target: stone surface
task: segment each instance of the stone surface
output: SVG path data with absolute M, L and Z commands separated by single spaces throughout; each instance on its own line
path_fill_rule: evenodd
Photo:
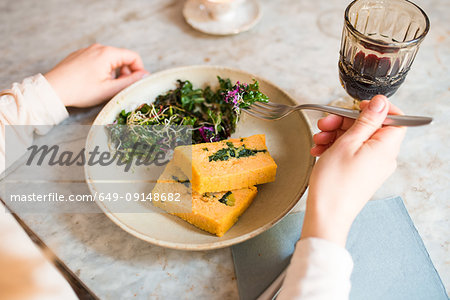
M 265 77 L 289 92 L 301 103 L 307 102 L 325 104 L 346 94 L 339 84 L 337 64 L 344 10 L 349 1 L 341 0 L 317 1 L 260 0 L 264 15 L 260 23 L 250 31 L 236 36 L 224 37 L 212 37 L 195 31 L 186 24 L 181 14 L 183 1 L 146 1 L 142 0 L 124 1 L 58 1 L 54 0 L 36 1 L 17 0 L 0 2 L 0 36 L 3 42 L 0 52 L 0 88 L 6 88 L 13 82 L 38 72 L 45 72 L 72 51 L 95 42 L 133 49 L 142 55 L 146 68 L 152 72 L 183 65 L 212 64 L 236 67 Z M 183 252 L 156 247 L 139 240 L 124 232 L 102 214 L 40 215 L 23 215 L 27 222 L 71 269 L 103 299 L 128 298 L 188 298 L 237 299 L 237 289 L 230 249 L 201 252 Z M 398 169 L 373 198 L 402 195 L 408 210 L 447 289 L 450 289 L 449 215 L 450 143 L 448 128 L 450 113 L 450 30 L 450 2 L 446 0 L 414 1 L 427 12 L 431 22 L 431 30 L 422 45 L 406 81 L 391 100 L 408 114 L 420 114 L 432 116 L 436 119 L 431 126 L 409 129 L 398 160 Z M 89 124 L 101 107 L 87 110 L 72 110 L 68 123 Z M 315 123 L 320 114 L 310 113 L 311 121 Z M 88 193 L 87 186 L 80 185 L 80 193 Z M 303 198 L 296 210 L 304 208 Z

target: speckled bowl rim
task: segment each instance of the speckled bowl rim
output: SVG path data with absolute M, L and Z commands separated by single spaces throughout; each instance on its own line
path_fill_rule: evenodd
M 248 240 L 264 232 L 272 227 L 288 215 L 297 204 L 307 189 L 310 175 L 316 160 L 311 155 L 308 164 L 307 177 L 295 197 L 295 201 L 270 222 L 252 231 L 235 238 L 223 241 L 199 244 L 193 243 L 182 243 L 162 241 L 151 237 L 128 225 L 123 223 L 118 217 L 105 206 L 103 202 L 95 201 L 108 218 L 123 230 L 140 239 L 155 245 L 171 249 L 195 251 L 210 250 L 218 249 L 228 247 Z M 192 65 L 172 68 L 154 73 L 148 77 L 133 84 L 123 90 L 114 96 L 103 108 L 97 116 L 92 125 L 105 125 L 101 122 L 104 115 L 110 110 L 117 105 L 116 100 L 138 86 L 145 83 L 145 79 L 152 77 L 163 76 L 169 73 L 199 69 L 220 70 L 224 70 L 235 73 L 245 74 L 254 78 L 260 82 L 270 85 L 281 93 L 293 105 L 297 104 L 290 95 L 278 86 L 265 78 L 246 71 L 235 68 L 215 65 Z M 313 146 L 313 131 L 309 119 L 303 111 L 297 112 L 308 129 L 310 146 Z M 85 179 L 91 193 L 95 194 L 95 188 L 90 179 L 87 166 L 85 166 Z M 90 130 L 86 143 L 86 148 L 92 136 Z

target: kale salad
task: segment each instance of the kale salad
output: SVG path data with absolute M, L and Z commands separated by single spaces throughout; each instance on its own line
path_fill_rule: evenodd
M 268 97 L 259 91 L 259 83 L 255 80 L 250 84 L 237 82 L 233 85 L 230 79 L 224 79 L 218 76 L 219 88 L 214 91 L 209 85 L 203 89 L 194 87 L 190 81 L 177 80 L 176 88 L 156 97 L 155 101 L 141 104 L 138 108 L 131 111 L 122 110 L 113 123 L 108 127 L 110 143 L 116 151 L 129 155 L 134 144 L 139 141 L 144 143 L 161 145 L 160 149 L 164 150 L 164 144 L 169 148 L 173 149 L 176 145 L 183 144 L 175 137 L 169 137 L 163 133 L 165 129 L 190 126 L 193 144 L 221 141 L 228 138 L 235 130 L 241 114 L 241 110 L 249 107 L 256 102 L 268 102 Z M 133 154 L 144 154 L 146 150 L 133 148 Z M 128 125 L 125 130 L 116 125 Z M 147 127 L 153 127 L 151 134 L 147 131 Z M 153 125 L 151 126 L 132 126 L 134 125 Z M 155 130 L 160 131 L 155 136 Z M 156 140 L 159 136 L 161 140 Z

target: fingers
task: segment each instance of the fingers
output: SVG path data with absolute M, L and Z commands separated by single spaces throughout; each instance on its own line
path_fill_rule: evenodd
M 336 130 L 342 126 L 343 120 L 344 118 L 340 116 L 330 114 L 330 115 L 327 116 L 323 118 L 318 121 L 318 128 L 323 131 L 332 131 Z
M 336 138 L 337 131 L 331 131 L 329 132 L 320 132 L 314 135 L 313 140 L 316 145 L 326 145 L 332 143 Z
M 329 148 L 329 146 L 333 143 L 336 138 L 337 134 L 337 131 L 332 131 L 328 132 L 320 132 L 316 134 L 313 136 L 313 140 L 315 144 L 311 151 L 310 150 L 311 155 L 316 156 L 320 156 L 325 150 Z
M 126 76 L 131 74 L 132 72 L 129 67 L 125 65 L 126 66 L 121 67 L 120 70 L 120 76 Z
M 148 72 L 144 70 L 139 70 L 141 71 L 136 71 L 128 75 L 122 75 L 120 76 L 116 79 L 112 79 L 107 82 L 107 85 L 105 90 L 106 92 L 105 98 L 109 98 L 113 96 L 123 89 L 135 82 L 139 80 L 148 75 Z
M 403 112 L 397 107 L 393 104 L 391 103 L 388 104 L 390 105 L 388 114 L 397 115 L 403 115 Z
M 355 121 L 354 119 L 348 118 L 345 117 L 343 120 L 340 130 L 341 129 L 345 131 L 348 130 L 352 125 L 353 127 L 353 125 Z
M 316 157 L 321 155 L 330 147 L 327 145 L 315 145 L 310 151 L 311 155 Z
M 381 126 L 383 121 L 384 121 L 389 110 L 389 103 L 386 97 L 381 95 L 377 95 L 365 106 L 361 113 L 359 117 L 355 122 L 340 139 L 341 142 L 347 142 L 351 144 L 354 151 L 357 151 L 365 141 L 369 139 Z
M 400 150 L 400 147 L 405 135 L 406 131 L 406 127 L 390 126 L 385 126 L 377 131 L 371 138 L 368 142 L 368 146 L 375 150 L 384 152 L 386 156 L 390 157 L 395 160 Z
M 119 76 L 115 79 L 106 79 L 104 92 L 105 98 L 109 98 L 116 94 L 123 89 L 133 83 L 141 79 L 150 73 L 144 69 L 144 65 L 139 54 L 133 51 L 126 49 L 107 46 L 103 46 L 98 44 L 93 44 L 90 48 L 94 49 L 94 51 L 98 51 L 100 56 L 106 60 L 111 67 L 111 70 L 119 69 Z
M 395 115 L 400 115 L 404 113 L 400 110 L 400 109 L 390 102 L 389 103 L 389 107 L 388 114 Z M 365 100 L 360 102 L 360 108 L 362 111 L 365 107 L 366 108 L 370 101 Z
M 322 131 L 333 131 L 339 129 L 346 130 L 350 128 L 353 124 L 355 120 L 348 118 L 331 114 L 323 118 L 318 121 L 318 128 Z
M 79 51 L 89 51 L 107 60 L 111 66 L 111 70 L 127 66 L 131 72 L 145 70 L 143 62 L 139 54 L 131 50 L 123 48 L 118 48 L 109 46 L 105 46 L 100 44 L 93 44 L 86 49 L 82 49 Z
M 368 100 L 365 100 L 361 101 L 359 106 L 361 111 L 365 109 L 369 103 L 369 102 Z
M 127 49 L 111 47 L 107 47 L 107 51 L 109 51 L 109 57 L 110 57 L 113 69 L 124 66 L 127 66 L 131 72 L 145 70 L 143 62 L 139 54 L 133 51 Z
M 333 144 L 335 140 L 342 136 L 349 127 L 353 124 L 354 120 L 331 114 L 323 118 L 318 121 L 318 128 L 323 131 L 315 134 L 313 138 L 315 145 L 311 150 L 311 155 L 315 156 L 319 156 Z

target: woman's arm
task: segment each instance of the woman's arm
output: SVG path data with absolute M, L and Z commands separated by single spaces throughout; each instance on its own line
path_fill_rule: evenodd
M 81 49 L 71 54 L 62 61 L 44 76 L 40 74 L 27 78 L 21 83 L 14 83 L 11 88 L 0 92 L 0 175 L 13 162 L 21 156 L 32 143 L 34 133 L 44 134 L 68 116 L 65 106 L 87 107 L 96 105 L 110 98 L 122 89 L 149 73 L 145 70 L 140 56 L 135 52 L 125 49 L 110 47 L 95 44 L 87 48 Z M 14 149 L 6 154 L 6 130 L 14 140 Z M 5 126 L 11 126 L 8 130 Z
M 141 59 L 137 53 L 127 50 L 97 45 L 93 45 L 87 48 L 76 51 L 70 55 L 44 76 L 40 74 L 27 78 L 21 83 L 14 83 L 11 88 L 0 93 L 0 174 L 5 170 L 5 147 L 9 142 L 5 138 L 5 131 L 14 129 L 14 138 L 17 142 L 19 151 L 8 151 L 8 162 L 11 163 L 22 155 L 27 147 L 32 143 L 34 133 L 44 134 L 54 125 L 58 124 L 68 116 L 65 106 L 73 106 L 84 107 L 96 105 L 109 98 L 128 85 L 140 79 L 148 73 L 144 69 Z M 0 204 L 0 288 L 0 298 L 11 299 L 78 299 L 75 295 L 68 284 L 52 265 L 46 260 L 41 252 L 27 236 L 2 204 Z M 8 125 L 28 125 L 13 127 Z M 112 75 L 116 70 L 119 76 Z
M 32 142 L 35 130 L 38 129 L 38 134 L 45 134 L 54 125 L 59 123 L 68 116 L 68 112 L 58 96 L 42 74 L 37 75 L 27 78 L 21 83 L 14 83 L 10 89 L 0 92 L 0 174 L 4 171 L 6 166 L 5 163 L 9 165 L 21 156 Z M 8 138 L 14 138 L 14 147 L 10 146 L 8 153 L 6 155 L 6 144 L 5 140 L 8 132 Z M 30 125 L 28 126 L 14 126 L 16 125 Z M 49 125 L 44 127 L 35 125 Z M 5 155 L 8 160 L 5 162 Z
M 344 248 L 350 228 L 354 220 L 369 199 L 387 178 L 392 174 L 396 167 L 396 158 L 405 133 L 405 127 L 381 126 L 387 114 L 401 114 L 400 110 L 388 102 L 385 96 L 376 96 L 370 101 L 361 102 L 362 113 L 356 122 L 332 114 L 319 121 L 318 126 L 322 131 L 314 136 L 315 146 L 310 152 L 316 156 L 321 155 L 311 174 L 305 215 L 301 238 L 296 247 L 279 299 L 348 299 L 350 288 L 350 277 L 353 265 L 350 255 Z

